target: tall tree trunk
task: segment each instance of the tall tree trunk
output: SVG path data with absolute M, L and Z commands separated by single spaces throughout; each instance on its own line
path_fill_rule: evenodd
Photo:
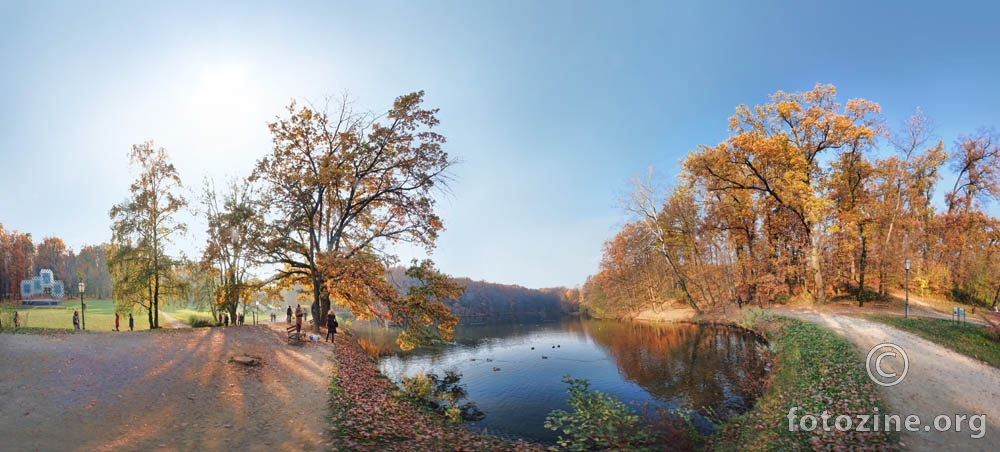
M 808 237 L 811 243 L 810 254 L 810 267 L 814 274 L 815 292 L 816 301 L 820 303 L 825 303 L 825 288 L 820 259 L 820 233 L 818 224 L 814 224 L 809 229 L 810 233 Z
M 149 306 L 147 310 L 148 321 L 150 329 L 154 329 L 154 322 L 152 304 L 153 295 L 153 291 L 152 286 L 148 286 L 149 302 Z
M 690 293 L 684 278 L 679 271 L 676 265 L 666 249 L 661 244 L 660 251 L 662 252 L 671 268 L 684 294 L 689 305 L 699 314 L 702 312 Z
M 863 307 L 864 302 L 865 284 L 865 279 L 867 255 L 867 242 L 864 230 L 864 225 L 859 223 L 859 232 L 861 243 L 861 250 L 859 262 L 859 291 L 857 297 L 859 307 Z
M 324 308 L 321 294 L 322 276 L 318 269 L 314 267 L 311 271 L 313 286 L 314 303 L 310 305 L 310 311 L 313 311 L 312 307 L 318 304 L 320 309 L 318 310 L 321 316 L 329 307 Z M 313 323 L 313 333 L 318 334 L 320 333 L 320 327 L 321 323 L 320 319 L 314 316 Z

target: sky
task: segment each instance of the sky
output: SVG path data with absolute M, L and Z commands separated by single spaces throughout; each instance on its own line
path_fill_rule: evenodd
M 153 140 L 169 152 L 194 203 L 204 178 L 244 177 L 271 148 L 267 126 L 290 101 L 322 103 L 325 98 L 347 93 L 361 109 L 384 112 L 398 95 L 424 89 L 426 106 L 440 108 L 440 132 L 449 139 L 445 149 L 457 159 L 451 193 L 440 197 L 438 211 L 446 225 L 431 258 L 448 274 L 529 287 L 577 286 L 598 269 L 602 245 L 628 220 L 617 200 L 627 192 L 629 179 L 653 167 L 665 185 L 671 182 L 687 152 L 726 140 L 728 120 L 738 104 L 763 104 L 774 91 L 801 92 L 819 83 L 835 84 L 841 101 L 861 97 L 880 103 L 887 124 L 897 126 L 919 106 L 933 120 L 935 134 L 952 150 L 957 137 L 1000 124 L 1000 26 L 1000 5 L 994 2 L 501 1 L 325 2 L 69 2 L 0 0 L 0 224 L 35 237 L 59 236 L 73 249 L 110 240 L 109 208 L 125 199 L 132 179 L 126 155 L 132 144 Z M 196 258 L 205 240 L 203 219 L 190 217 L 188 235 L 177 239 L 176 249 Z M 400 248 L 403 261 L 419 255 Z

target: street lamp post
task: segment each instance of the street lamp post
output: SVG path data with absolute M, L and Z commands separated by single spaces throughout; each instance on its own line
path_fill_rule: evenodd
M 78 290 L 80 294 L 81 308 L 82 329 L 84 330 L 86 329 L 85 324 L 85 306 L 83 300 L 83 296 L 85 289 L 85 283 L 81 281 L 78 284 Z
M 906 272 L 905 293 L 905 307 L 904 318 L 908 318 L 908 299 L 909 299 L 908 295 L 909 291 L 908 292 L 909 281 L 908 274 L 910 267 L 911 262 L 909 258 L 904 259 L 904 268 Z

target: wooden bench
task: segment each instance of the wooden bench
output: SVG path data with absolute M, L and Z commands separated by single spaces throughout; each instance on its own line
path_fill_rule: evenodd
M 868 303 L 872 309 L 879 310 L 884 310 L 889 309 L 892 307 L 890 302 L 886 301 L 872 301 Z
M 296 331 L 296 327 L 297 326 L 293 325 L 286 328 L 287 339 L 290 343 L 294 341 L 301 341 L 301 333 Z

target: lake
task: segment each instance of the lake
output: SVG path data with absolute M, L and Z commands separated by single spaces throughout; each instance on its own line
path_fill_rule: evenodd
M 401 377 L 429 373 L 443 376 L 448 370 L 461 374 L 468 397 L 486 415 L 482 420 L 465 423 L 470 430 L 507 438 L 518 438 L 552 444 L 559 435 L 543 427 L 547 413 L 555 409 L 569 409 L 564 375 L 590 380 L 591 389 L 600 390 L 630 404 L 641 414 L 643 407 L 682 411 L 690 414 L 696 427 L 705 434 L 713 429 L 709 419 L 725 419 L 748 410 L 758 392 L 766 360 L 761 359 L 763 347 L 753 335 L 743 330 L 722 326 L 679 323 L 643 323 L 588 320 L 567 320 L 557 323 L 534 325 L 494 325 L 457 327 L 453 344 L 419 348 L 404 353 L 394 346 L 395 331 L 356 322 L 350 329 L 369 353 L 378 355 L 382 373 L 399 383 Z

